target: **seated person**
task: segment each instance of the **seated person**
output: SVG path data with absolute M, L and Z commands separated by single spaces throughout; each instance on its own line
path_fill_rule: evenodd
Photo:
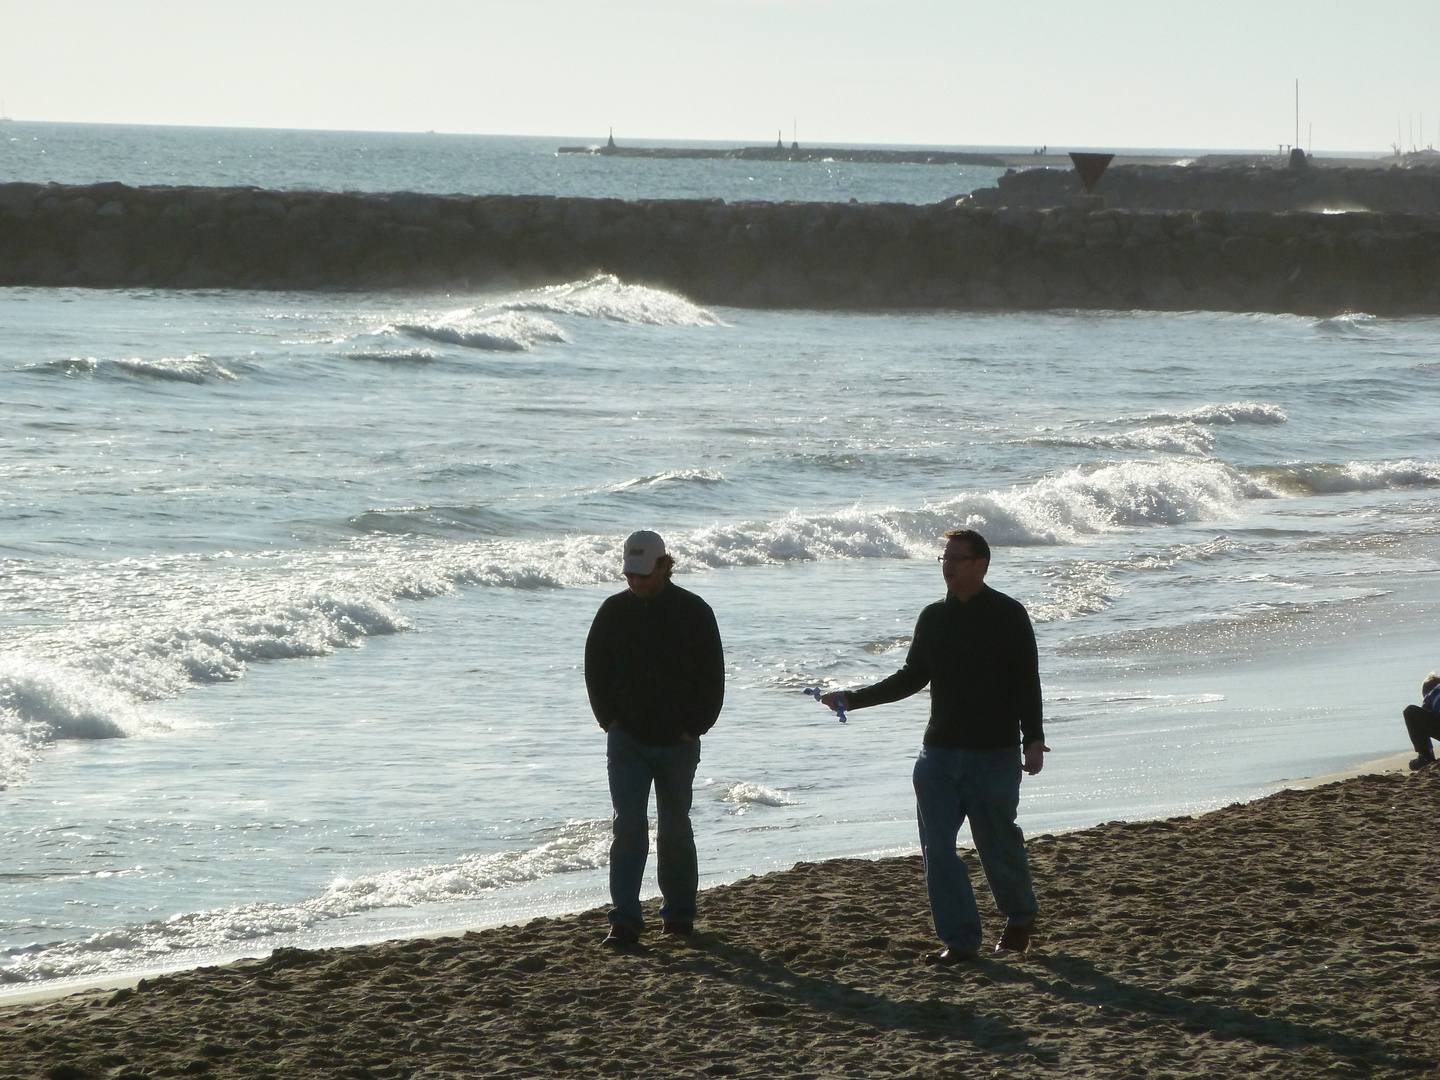
M 1418 756 L 1409 763 L 1410 769 L 1417 770 L 1434 764 L 1435 760 L 1431 739 L 1440 739 L 1440 674 L 1431 671 L 1422 684 L 1422 704 L 1406 706 L 1403 714 L 1408 733 Z

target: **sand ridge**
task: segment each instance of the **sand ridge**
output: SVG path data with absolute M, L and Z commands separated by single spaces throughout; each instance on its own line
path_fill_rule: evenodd
M 1199 817 L 1108 825 L 1029 841 L 1044 925 L 1031 954 L 939 970 L 922 962 L 933 947 L 918 858 L 831 861 L 749 879 L 702 894 L 700 929 L 693 942 L 650 934 L 634 953 L 613 954 L 597 946 L 606 926 L 601 910 L 454 937 L 319 951 L 281 949 L 271 957 L 144 980 L 135 988 L 0 1009 L 0 1076 L 75 1080 L 86 1077 L 375 1077 L 716 1076 L 758 1077 L 1390 1077 L 1433 1076 L 1440 1058 L 1440 768 L 1414 775 L 1374 775 L 1276 795 Z M 1000 923 L 982 894 L 994 933 Z

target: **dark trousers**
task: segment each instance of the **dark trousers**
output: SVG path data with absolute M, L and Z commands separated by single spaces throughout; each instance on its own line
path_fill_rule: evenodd
M 1423 757 L 1433 757 L 1431 739 L 1440 739 L 1440 715 L 1417 705 L 1406 706 L 1403 714 L 1408 734 L 1417 753 Z
M 697 854 L 689 818 L 694 777 L 701 756 L 699 739 L 668 746 L 643 744 L 617 728 L 610 729 L 607 741 L 607 769 L 614 812 L 610 858 L 611 924 L 640 932 L 644 929 L 640 895 L 649 846 L 648 801 L 653 784 L 657 814 L 657 879 L 663 899 L 660 915 L 664 922 L 692 923 L 696 913 L 698 881 Z

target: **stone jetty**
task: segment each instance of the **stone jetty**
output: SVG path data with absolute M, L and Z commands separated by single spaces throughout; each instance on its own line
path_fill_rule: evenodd
M 1339 213 L 1196 210 L 1157 211 L 997 208 L 964 204 L 729 203 L 718 200 L 632 201 L 531 196 L 447 196 L 100 185 L 77 186 L 0 183 L 0 285 L 258 289 L 493 288 L 573 280 L 599 272 L 678 291 L 701 303 L 757 307 L 1019 309 L 1078 308 L 1260 311 L 1329 314 L 1355 309 L 1380 314 L 1440 313 L 1440 216 L 1369 212 Z
M 625 158 L 729 160 L 817 163 L 839 162 L 879 164 L 966 165 L 1005 167 L 1007 158 L 991 154 L 937 150 L 911 150 L 809 147 L 802 148 L 798 145 L 753 146 L 729 148 L 620 146 L 612 142 L 606 145 L 590 146 L 560 146 L 557 153 Z

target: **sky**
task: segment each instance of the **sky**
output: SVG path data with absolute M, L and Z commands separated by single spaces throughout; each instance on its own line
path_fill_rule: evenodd
M 15 120 L 564 136 L 621 139 L 768 142 L 781 131 L 805 144 L 856 143 L 1074 148 L 1270 149 L 1295 142 L 1295 79 L 1300 85 L 1300 145 L 1320 153 L 1440 145 L 1440 0 L 985 0 L 320 0 L 0 0 L 0 104 Z

